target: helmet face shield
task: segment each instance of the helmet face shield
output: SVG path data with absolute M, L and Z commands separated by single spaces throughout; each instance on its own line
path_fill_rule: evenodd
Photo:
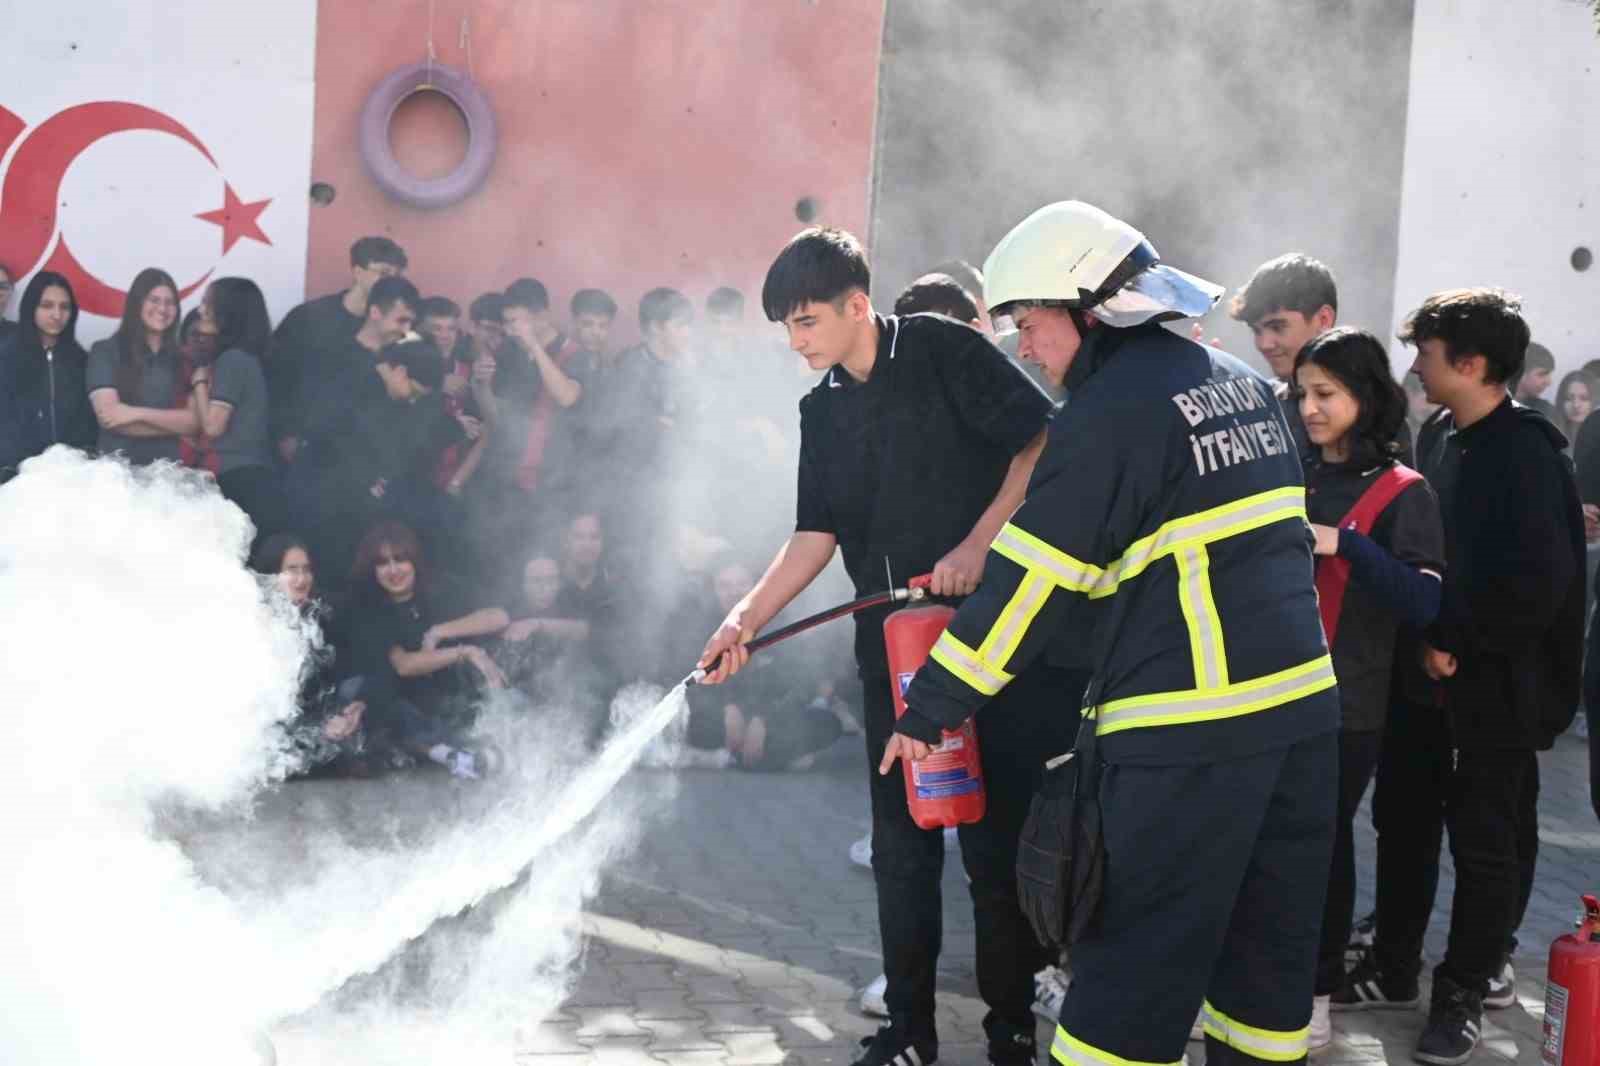
M 1219 285 L 1169 266 L 1156 265 L 1137 275 L 1115 293 L 1090 310 L 1096 317 L 1112 327 L 1129 327 L 1152 321 L 1163 321 L 1204 315 L 1219 301 L 1225 290 Z

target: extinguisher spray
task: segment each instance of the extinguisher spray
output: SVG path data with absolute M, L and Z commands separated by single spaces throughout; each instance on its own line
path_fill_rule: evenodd
M 1585 913 L 1575 932 L 1563 935 L 1552 944 L 1549 960 L 1541 1057 L 1548 1066 L 1600 1066 L 1600 901 L 1592 894 L 1581 897 Z
M 957 729 L 944 731 L 941 743 L 920 761 L 902 760 L 908 806 L 914 822 L 923 829 L 954 826 L 979 821 L 985 813 L 986 797 L 974 719 L 969 718 Z M 905 693 L 918 669 L 922 666 L 956 611 L 945 605 L 925 605 L 894 612 L 884 622 L 884 633 L 896 719 L 906 714 Z

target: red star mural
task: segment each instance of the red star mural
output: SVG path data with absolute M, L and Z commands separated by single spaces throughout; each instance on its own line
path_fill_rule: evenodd
M 263 210 L 271 203 L 271 198 L 247 203 L 241 201 L 230 184 L 225 183 L 225 201 L 223 206 L 217 210 L 201 213 L 194 217 L 222 227 L 223 247 L 224 256 L 240 239 L 248 238 L 268 245 L 272 243 L 259 226 L 258 219 Z

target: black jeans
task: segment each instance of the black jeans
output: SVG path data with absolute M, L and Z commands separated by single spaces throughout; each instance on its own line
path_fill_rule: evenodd
M 1435 973 L 1482 994 L 1514 945 L 1514 935 L 1530 896 L 1537 855 L 1538 762 L 1534 751 L 1453 750 L 1444 710 L 1401 703 L 1392 708 L 1377 775 L 1382 814 L 1379 820 L 1377 887 L 1378 921 L 1374 951 L 1380 969 L 1390 977 L 1412 978 L 1420 972 L 1422 947 L 1437 888 L 1437 862 L 1443 831 L 1448 828 L 1456 880 L 1446 955 Z
M 986 795 L 986 815 L 981 821 L 959 827 L 960 844 L 974 907 L 977 976 L 980 995 L 990 1009 L 984 1023 L 988 1033 L 996 1021 L 1032 1033 L 1033 974 L 1053 960 L 1036 938 L 1018 904 L 1015 867 L 1018 838 L 1046 760 L 1072 747 L 1086 676 L 1035 666 L 1022 674 L 976 716 Z M 887 987 L 885 998 L 891 1016 L 920 1034 L 933 1035 L 936 963 L 942 946 L 941 878 L 945 844 L 942 831 L 921 829 L 910 819 L 901 766 L 882 776 L 877 769 L 895 720 L 888 678 L 864 678 L 864 714 L 872 809 L 872 859 Z
M 1356 894 L 1356 877 L 1353 838 L 1353 823 L 1363 795 L 1378 763 L 1382 734 L 1375 730 L 1362 732 L 1342 731 L 1339 735 L 1339 784 L 1333 853 L 1323 917 L 1315 989 L 1315 995 L 1328 995 L 1337 989 L 1344 976 L 1344 952 L 1349 939 Z

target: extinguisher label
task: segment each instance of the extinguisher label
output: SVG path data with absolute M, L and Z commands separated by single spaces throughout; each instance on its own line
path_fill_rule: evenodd
M 1552 1066 L 1561 1066 L 1564 1026 L 1569 997 L 1568 989 L 1550 980 L 1547 984 L 1541 1053 L 1543 1062 Z

